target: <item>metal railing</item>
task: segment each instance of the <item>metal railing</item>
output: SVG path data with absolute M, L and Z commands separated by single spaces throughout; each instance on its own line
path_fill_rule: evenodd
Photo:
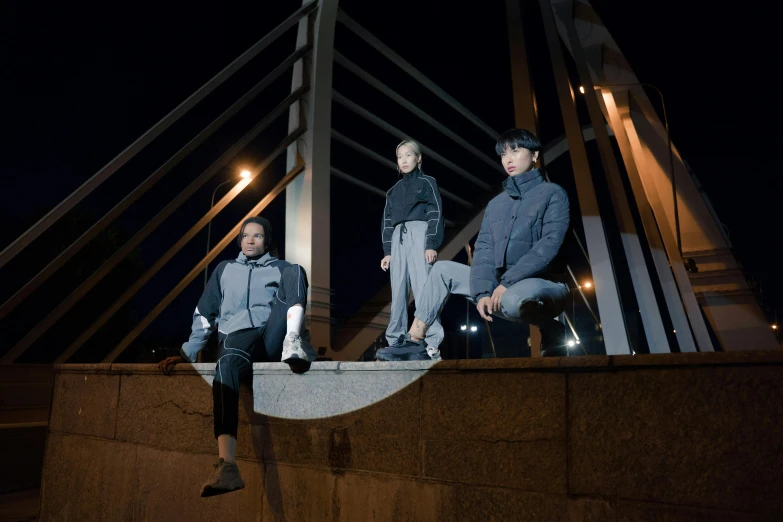
M 311 2 L 298 9 L 181 103 L 13 242 L 0 253 L 0 267 L 9 262 L 51 226 L 207 96 L 283 34 L 316 11 L 319 2 Z M 310 90 L 306 83 L 288 95 L 196 178 L 50 312 L 3 356 L 0 363 L 12 363 L 40 338 L 155 230 L 237 155 Z M 312 51 L 312 42 L 308 42 L 296 50 L 182 147 L 110 210 L 0 306 L 0 320 L 5 317 L 49 279 L 65 262 L 71 259 L 184 159 L 274 82 Z M 306 131 L 301 127 L 289 133 L 271 153 L 251 171 L 250 177 L 239 182 L 166 251 L 144 274 L 135 281 L 55 359 L 57 363 L 65 362 L 123 306 L 256 177 Z M 241 221 L 193 269 L 105 358 L 106 363 L 113 361 L 192 280 L 191 276 L 203 270 L 237 234 Z M 247 216 L 255 215 L 268 205 L 305 168 L 301 165 L 292 169 Z
M 499 192 L 495 181 L 486 182 L 417 139 L 424 154 L 480 189 L 472 192 L 470 196 L 457 194 L 438 185 L 443 198 L 478 213 L 461 225 L 452 222 L 439 255 L 441 259 L 452 259 L 478 231 L 486 204 Z M 499 174 L 496 181 L 502 180 L 505 174 L 499 161 L 491 158 L 417 106 L 336 50 L 333 61 L 412 114 L 428 124 L 444 136 Z M 389 302 L 390 290 L 386 284 L 345 326 L 338 334 L 335 340 L 335 350 L 353 353 L 372 344 L 376 340 L 381 323 L 388 320 L 388 312 L 384 309 Z M 499 134 L 433 82 L 341 10 L 338 15 L 338 21 L 373 48 L 381 53 L 420 84 L 435 94 L 450 107 L 487 134 L 494 140 Z M 335 88 L 333 92 L 333 101 L 398 139 L 417 138 L 409 133 L 388 123 L 384 119 L 342 94 Z M 385 168 L 396 169 L 395 163 L 337 129 L 332 129 L 332 138 L 380 164 Z M 380 197 L 386 197 L 386 191 L 358 179 L 338 166 L 331 166 L 332 175 L 344 180 Z M 600 329 L 600 320 L 580 288 L 580 295 Z M 544 159 L 547 163 L 568 151 L 567 147 L 550 154 L 544 154 Z M 574 230 L 574 237 L 589 265 L 589 259 L 581 241 Z M 585 133 L 585 139 L 593 139 L 592 129 L 588 127 Z M 579 338 L 570 320 L 566 319 L 575 338 Z M 569 272 L 576 286 L 580 285 L 569 266 Z

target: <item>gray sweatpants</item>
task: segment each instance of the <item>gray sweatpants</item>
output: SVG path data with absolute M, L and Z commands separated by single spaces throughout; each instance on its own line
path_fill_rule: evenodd
M 522 322 L 535 325 L 544 332 L 549 328 L 561 327 L 554 318 L 565 310 L 569 293 L 567 284 L 536 278 L 529 278 L 521 281 L 508 288 L 501 298 L 501 310 L 492 314 L 497 317 L 516 322 Z M 439 261 L 433 265 L 423 290 L 417 301 L 415 317 L 428 325 L 437 324 L 442 333 L 442 328 L 437 320 L 450 294 L 461 295 L 473 301 L 470 297 L 470 266 L 450 261 Z
M 395 226 L 392 237 L 392 247 L 390 265 L 390 274 L 392 294 L 391 313 L 390 321 L 386 333 L 387 342 L 391 345 L 398 341 L 400 337 L 406 334 L 408 330 L 408 305 L 409 293 L 412 288 L 417 309 L 429 273 L 432 267 L 425 259 L 426 239 L 428 224 L 423 221 L 411 221 Z M 438 348 L 444 337 L 444 330 L 436 318 L 432 323 L 427 333 L 426 344 L 431 347 Z

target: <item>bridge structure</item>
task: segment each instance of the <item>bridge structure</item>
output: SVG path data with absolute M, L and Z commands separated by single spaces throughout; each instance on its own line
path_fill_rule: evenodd
M 390 296 L 387 285 L 346 321 L 336 322 L 332 312 L 332 218 L 346 207 L 331 190 L 332 183 L 348 183 L 382 202 L 385 190 L 332 160 L 332 146 L 346 147 L 378 169 L 394 169 L 394 162 L 361 142 L 364 134 L 381 131 L 393 141 L 417 136 L 416 128 L 399 128 L 387 122 L 383 112 L 407 111 L 419 129 L 424 124 L 441 135 L 440 141 L 421 140 L 425 156 L 453 175 L 441 183 L 448 228 L 439 259 L 453 259 L 477 233 L 485 204 L 495 195 L 504 174 L 497 160 L 461 136 L 463 128 L 473 126 L 490 142 L 500 134 L 353 18 L 333 0 L 308 1 L 164 117 L 0 253 L 0 268 L 9 263 L 94 191 L 281 36 L 296 31 L 296 43 L 291 54 L 171 156 L 29 280 L 20 283 L 0 307 L 0 321 L 36 292 L 67 262 L 135 204 L 143 204 L 145 195 L 192 152 L 207 145 L 211 136 L 280 78 L 290 78 L 290 93 L 222 154 L 62 301 L 52 306 L 43 319 L 5 350 L 0 363 L 14 363 L 85 296 L 252 141 L 269 131 L 276 119 L 288 117 L 288 132 L 259 164 L 191 226 L 177 241 L 97 317 L 86 318 L 81 334 L 67 342 L 53 362 L 65 363 L 146 285 L 200 231 L 279 156 L 286 156 L 287 174 L 246 215 L 258 215 L 277 197 L 285 198 L 285 258 L 307 269 L 312 288 L 306 317 L 320 355 L 336 360 L 357 360 L 381 334 L 388 318 Z M 542 0 L 535 6 L 508 0 L 506 13 L 516 126 L 539 130 L 537 78 L 545 74 L 553 77 L 564 135 L 542 138 L 547 145 L 541 162 L 570 188 L 581 215 L 574 215 L 574 236 L 581 257 L 570 262 L 588 266 L 595 294 L 587 297 L 569 267 L 574 286 L 594 321 L 606 354 L 727 351 L 780 348 L 732 251 L 732 246 L 704 192 L 670 138 L 663 96 L 661 119 L 648 95 L 661 92 L 639 80 L 589 1 Z M 361 44 L 379 53 L 409 81 L 418 84 L 458 114 L 465 126 L 447 127 L 335 46 L 336 31 L 350 32 Z M 187 286 L 198 283 L 200 273 L 230 244 L 238 231 L 238 222 L 178 281 L 171 281 L 158 303 L 104 355 L 102 362 L 114 362 Z M 545 33 L 551 71 L 531 68 L 526 34 L 533 23 Z M 336 70 L 384 98 L 379 107 L 365 107 L 332 79 Z M 337 107 L 363 123 L 349 132 L 331 117 Z M 629 335 L 629 307 L 638 309 L 642 336 Z M 481 169 L 467 168 L 454 155 L 469 154 Z M 573 340 L 581 336 L 566 312 Z M 608 192 L 610 205 L 599 204 L 600 192 Z M 597 149 L 598 161 L 590 161 L 587 150 Z M 536 333 L 531 331 L 534 355 Z
M 330 468 L 380 474 L 379 485 L 394 473 L 430 488 L 436 480 L 473 492 L 494 507 L 483 495 L 493 487 L 526 489 L 579 503 L 577 496 L 661 501 L 661 510 L 676 505 L 742 510 L 751 494 L 753 512 L 781 512 L 762 492 L 780 489 L 774 442 L 745 428 L 767 422 L 780 367 L 780 354 L 699 354 L 695 352 L 773 351 L 781 348 L 709 199 L 672 140 L 662 92 L 639 79 L 588 0 L 508 0 L 498 26 L 508 37 L 515 125 L 535 130 L 546 144 L 540 162 L 551 179 L 567 188 L 574 204 L 568 262 L 574 305 L 562 315 L 571 343 L 594 342 L 595 360 L 490 362 L 486 367 L 463 361 L 405 367 L 340 364 L 359 360 L 383 335 L 389 316 L 389 285 L 361 289 L 370 298 L 345 320 L 334 314 L 336 260 L 340 260 L 333 223 L 345 219 L 347 190 L 382 207 L 386 187 L 360 173 L 371 168 L 394 178 L 396 166 L 390 156 L 378 152 L 371 135 L 395 144 L 408 136 L 420 142 L 426 159 L 451 175 L 440 179 L 447 233 L 438 258 L 451 260 L 463 254 L 479 230 L 485 204 L 497 194 L 505 175 L 497 159 L 467 136 L 479 135 L 491 145 L 500 133 L 440 86 L 333 0 L 305 0 L 272 30 L 208 81 L 0 252 L 0 271 L 12 290 L 0 305 L 0 322 L 10 324 L 33 298 L 49 306 L 21 336 L 6 336 L 0 355 L 0 432 L 7 441 L 2 458 L 34 471 L 19 480 L 36 487 L 48 433 L 49 514 L 82 507 L 67 504 L 69 483 L 57 469 L 81 469 L 83 459 L 70 458 L 68 443 L 112 455 L 118 448 L 139 453 L 124 463 L 107 460 L 106 469 L 142 461 L 141 452 L 173 451 L 203 459 L 202 445 L 188 433 L 210 434 L 209 426 L 191 424 L 209 417 L 212 368 L 197 364 L 179 374 L 183 387 L 163 383 L 154 367 L 114 364 L 188 287 L 200 284 L 205 270 L 234 243 L 242 219 L 217 239 L 204 256 L 161 285 L 156 277 L 255 180 L 285 160 L 285 172 L 266 195 L 247 208 L 245 217 L 259 215 L 274 202 L 285 202 L 285 258 L 306 268 L 311 284 L 306 318 L 319 355 L 334 362 L 314 363 L 311 379 L 297 383 L 294 403 L 304 405 L 320 389 L 319 401 L 333 418 L 311 420 L 309 411 L 268 409 L 263 397 L 279 397 L 291 377 L 280 364 L 253 370 L 265 379 L 243 425 L 256 447 L 242 447 L 240 458 L 260 461 L 261 474 L 248 482 L 263 484 L 269 498 L 270 470 L 299 452 L 301 442 L 287 440 L 294 421 L 306 426 Z M 642 493 L 622 489 L 635 470 L 608 486 L 588 487 L 596 453 L 605 457 L 606 478 L 630 461 L 615 449 L 626 448 L 625 433 L 616 432 L 616 393 L 627 412 L 652 410 L 663 428 L 633 427 L 662 448 L 682 434 L 663 404 L 627 392 L 650 384 L 642 374 L 659 362 L 665 366 L 654 382 L 678 405 L 682 421 L 695 431 L 715 417 L 709 400 L 731 405 L 736 418 L 753 409 L 750 420 L 714 429 L 699 444 L 710 463 L 721 465 L 713 447 L 732 447 L 734 433 L 749 447 L 763 439 L 769 459 L 736 457 L 748 481 L 757 480 L 752 493 L 738 492 L 730 480 L 718 481 L 726 494 L 695 491 L 687 483 L 697 471 L 687 444 L 677 446 L 681 458 L 662 471 L 640 450 L 633 458 L 661 480 L 637 485 Z M 268 48 L 286 39 L 295 43 L 286 55 L 209 123 L 189 137 L 71 243 L 23 281 L 13 273 L 14 262 L 103 185 L 240 73 L 244 74 Z M 211 188 L 210 182 L 260 137 L 274 144 L 262 159 L 171 243 L 167 250 L 107 301 L 98 314 L 79 316 L 78 334 L 55 347 L 55 356 L 39 365 L 26 364 L 25 354 L 47 340 L 46 333 L 73 316 L 73 311 L 174 215 L 183 213 L 191 199 Z M 63 300 L 40 300 L 48 282 L 135 206 L 144 205 L 166 178 L 196 152 L 214 146 L 214 137 L 241 116 L 253 122 L 93 271 L 86 272 Z M 507 411 L 506 389 L 529 386 L 549 430 L 544 438 L 529 421 L 530 409 L 520 402 L 512 422 L 531 430 L 529 443 L 566 441 L 577 468 L 569 469 L 565 452 L 554 465 L 542 456 L 534 464 L 548 479 L 519 487 L 519 477 L 529 475 L 526 453 L 508 455 L 477 443 L 467 431 L 453 434 L 451 412 L 469 427 L 477 410 L 491 439 L 498 411 Z M 364 433 L 356 418 L 389 419 L 382 405 L 402 402 L 410 412 L 421 400 L 437 426 L 401 417 L 388 424 L 408 437 L 404 462 L 375 464 L 375 441 L 389 433 Z M 91 362 L 78 358 L 79 351 L 145 288 L 159 292 L 155 305 Z M 427 438 L 466 437 L 465 462 L 508 461 L 509 478 L 491 472 L 478 482 L 427 449 Z M 432 115 L 429 106 L 366 67 L 370 50 L 462 123 L 448 125 Z M 194 389 L 199 414 L 159 410 L 158 398 L 143 391 L 159 385 L 184 405 Z M 492 393 L 490 405 L 469 402 L 464 407 L 450 403 L 463 386 Z M 685 468 L 677 499 L 668 490 L 643 491 L 652 483 L 664 483 Z M 285 94 L 261 115 L 252 108 L 282 81 Z M 580 419 L 567 405 L 577 403 L 607 411 Z M 544 103 L 560 118 L 555 126 L 543 125 L 539 115 Z M 598 382 L 608 398 L 598 406 L 585 399 Z M 277 446 L 261 447 L 250 432 L 260 428 Z M 693 372 L 706 391 L 696 390 L 677 368 Z M 342 32 L 365 51 L 335 45 Z M 538 357 L 539 334 L 530 328 L 531 356 Z M 620 389 L 608 370 L 627 367 Z M 532 58 L 530 34 L 547 45 Z M 116 506 L 126 506 L 128 488 L 112 495 Z M 368 105 L 356 90 L 370 92 L 383 103 Z M 745 382 L 752 395 L 732 394 L 737 382 Z M 543 519 L 562 520 L 563 503 Z M 396 113 L 406 113 L 410 128 L 392 121 Z M 602 436 L 586 438 L 578 430 L 582 424 Z M 562 480 L 545 475 L 555 468 L 568 471 Z M 416 510 L 428 500 L 416 497 L 408 508 Z M 338 148 L 356 159 L 342 163 Z M 173 433 L 164 423 L 178 419 Z M 0 491 L 21 486 L 3 483 Z M 357 497 L 340 490 L 339 498 Z

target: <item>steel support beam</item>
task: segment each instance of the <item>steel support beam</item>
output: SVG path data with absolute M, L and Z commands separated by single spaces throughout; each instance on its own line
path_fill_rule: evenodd
M 608 355 L 631 354 L 624 317 L 602 220 L 596 199 L 593 181 L 576 109 L 573 90 L 571 87 L 551 5 L 549 0 L 539 0 L 551 60 L 569 148 L 579 201 L 598 305 L 604 336 L 604 343 Z
M 669 262 L 654 215 L 644 192 L 631 148 L 630 142 L 616 105 L 614 97 L 611 93 L 604 93 L 601 97 L 603 107 L 613 129 L 621 154 L 640 216 L 655 267 L 661 286 L 666 306 L 674 327 L 678 345 L 681 352 L 696 352 L 696 347 L 691 330 Z
M 3 266 L 65 214 L 88 195 L 150 143 L 177 121 L 194 106 L 223 83 L 242 67 L 301 19 L 315 9 L 317 2 L 313 1 L 306 3 L 288 18 L 232 62 L 181 103 L 95 174 L 0 253 L 0 267 Z
M 338 141 L 375 160 L 385 166 L 394 169 L 398 168 L 396 163 L 367 148 L 355 141 L 343 135 L 332 128 L 332 137 Z M 457 203 L 466 208 L 470 209 L 474 208 L 472 204 L 440 186 L 439 190 L 442 196 Z
M 227 109 L 202 131 L 172 156 L 160 167 L 75 241 L 62 252 L 0 307 L 0 320 L 4 317 L 33 292 L 62 266 L 144 194 L 227 121 L 253 99 L 310 50 L 310 45 L 295 50 L 292 55 L 260 81 L 241 98 Z
M 448 137 L 458 144 L 464 149 L 472 153 L 479 159 L 501 174 L 506 176 L 501 165 L 496 158 L 491 158 L 467 141 L 459 136 L 448 127 L 442 124 L 415 105 L 407 100 L 396 92 L 388 87 L 382 82 L 368 73 L 363 69 L 336 51 L 335 52 L 335 62 L 341 65 L 390 98 L 430 125 L 444 135 Z
M 338 20 L 372 47 L 385 56 L 393 63 L 406 72 L 423 86 L 432 92 L 447 104 L 491 137 L 496 140 L 499 134 L 456 100 L 386 45 L 348 16 L 343 10 L 338 13 Z
M 520 0 L 506 0 L 507 24 L 509 43 L 510 64 L 514 97 L 515 124 L 517 128 L 528 129 L 538 135 L 538 125 L 536 101 L 528 63 L 524 33 L 524 25 L 521 13 Z M 541 334 L 536 326 L 530 324 L 530 341 L 531 357 L 540 357 L 541 347 Z M 543 163 L 543 150 L 538 160 Z
M 414 138 L 388 123 L 334 90 L 333 95 L 333 100 L 340 104 L 384 130 L 400 139 Z M 423 153 L 431 157 L 440 163 L 488 192 L 493 190 L 490 185 L 475 176 L 467 171 L 421 143 L 421 141 L 417 140 L 420 145 Z
M 667 353 L 671 352 L 661 316 L 635 224 L 610 139 L 606 129 L 604 117 L 593 87 L 593 82 L 583 48 L 579 40 L 573 21 L 573 5 L 572 0 L 554 2 L 560 18 L 565 25 L 568 38 L 581 83 L 585 91 L 585 99 L 599 151 L 611 198 L 620 230 L 621 239 L 640 313 L 648 346 L 651 353 Z

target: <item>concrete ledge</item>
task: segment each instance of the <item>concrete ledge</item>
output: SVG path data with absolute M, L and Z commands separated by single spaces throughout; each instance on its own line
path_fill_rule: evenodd
M 217 449 L 212 433 L 212 364 L 182 365 L 168 378 L 151 365 L 68 365 L 55 367 L 54 399 L 45 466 L 41 520 L 215 520 L 472 520 L 591 521 L 780 520 L 783 516 L 783 456 L 779 445 L 783 428 L 783 352 L 732 353 L 486 360 L 395 363 L 318 362 L 304 375 L 293 375 L 284 364 L 254 364 L 252 382 L 241 392 L 238 453 L 247 487 L 243 492 L 205 500 L 197 498 L 199 486 L 208 477 Z

